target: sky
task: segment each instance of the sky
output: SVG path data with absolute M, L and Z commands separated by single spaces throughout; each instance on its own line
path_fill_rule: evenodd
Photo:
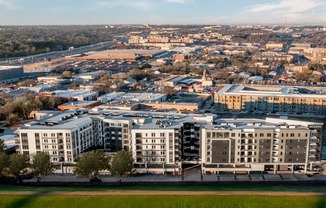
M 0 25 L 64 25 L 77 24 L 81 25 L 86 24 L 212 24 L 216 25 L 225 24 L 300 24 L 298 25 L 309 24 L 318 25 L 322 24 L 326 25 L 326 0 L 220 0 L 0 0 Z

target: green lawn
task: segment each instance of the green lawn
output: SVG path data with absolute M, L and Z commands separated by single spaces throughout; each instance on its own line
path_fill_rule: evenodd
M 326 193 L 326 185 L 265 185 L 237 184 L 213 184 L 211 185 L 174 185 L 176 186 L 168 185 L 148 185 L 126 186 L 116 186 L 94 187 L 41 187 L 19 186 L 0 186 L 0 191 L 105 191 L 128 190 L 145 190 L 168 191 L 279 191 L 277 192 L 283 191 L 306 192 L 313 192 Z
M 138 208 L 209 208 L 257 208 L 290 208 L 294 207 L 299 208 L 326 208 L 326 199 L 317 197 L 288 197 L 266 196 L 85 196 L 6 196 L 0 196 L 0 208 L 16 208 L 20 207 L 27 208 L 71 208 L 75 207 L 80 208 L 100 208 L 104 207 L 115 208 L 129 208 L 133 207 Z

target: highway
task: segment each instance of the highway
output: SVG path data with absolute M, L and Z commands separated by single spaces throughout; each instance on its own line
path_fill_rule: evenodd
M 68 50 L 58 51 L 54 51 L 41 54 L 23 57 L 14 58 L 0 61 L 0 66 L 7 66 L 24 65 L 31 64 L 48 60 L 62 58 L 66 56 L 69 56 L 81 54 L 93 51 L 97 51 L 108 50 L 113 45 L 117 43 L 114 41 L 109 41 L 107 42 L 103 42 L 91 45 L 84 46 Z

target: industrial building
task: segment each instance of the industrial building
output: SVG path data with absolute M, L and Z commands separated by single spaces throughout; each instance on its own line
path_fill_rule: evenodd
M 24 79 L 24 70 L 22 66 L 0 66 L 0 83 L 4 84 L 5 83 L 10 83 L 17 82 L 20 80 Z

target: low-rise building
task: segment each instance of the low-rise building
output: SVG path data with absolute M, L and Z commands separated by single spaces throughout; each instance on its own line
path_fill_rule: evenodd
M 22 66 L 0 66 L 0 83 L 4 84 L 6 83 L 10 83 L 17 82 L 23 79 L 24 79 L 24 70 Z
M 76 109 L 80 109 L 87 108 L 89 109 L 97 106 L 101 103 L 97 101 L 72 101 L 74 102 L 70 102 L 62 104 L 58 106 L 58 109 L 62 111 Z

